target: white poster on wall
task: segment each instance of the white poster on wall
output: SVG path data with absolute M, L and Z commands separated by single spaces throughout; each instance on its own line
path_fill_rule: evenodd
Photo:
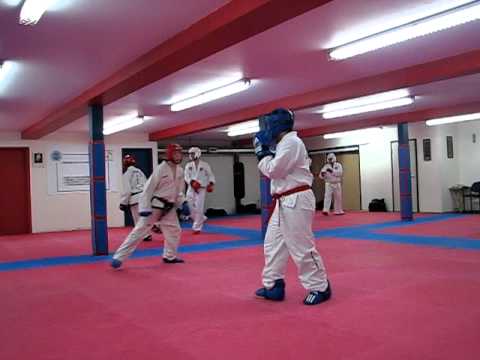
M 76 192 L 89 192 L 90 188 L 90 174 L 88 149 L 86 147 L 64 146 L 51 148 L 48 153 L 47 163 L 48 179 L 48 192 L 50 195 L 65 194 Z M 105 173 L 106 187 L 107 191 L 117 191 L 117 184 L 116 177 L 112 175 L 115 168 L 114 159 L 112 150 L 106 149 L 105 154 Z

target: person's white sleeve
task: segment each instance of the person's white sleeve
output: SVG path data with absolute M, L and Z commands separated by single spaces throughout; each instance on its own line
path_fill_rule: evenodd
M 336 164 L 338 165 L 333 168 L 333 175 L 338 178 L 341 178 L 343 175 L 343 168 L 341 164 L 339 163 Z
M 269 156 L 265 157 L 259 162 L 258 167 L 261 172 L 267 177 L 271 179 L 281 179 L 285 178 L 291 171 L 294 167 L 296 163 L 299 156 L 300 147 L 297 143 L 289 141 L 277 148 L 277 153 L 276 151 L 275 157 Z
M 186 183 L 189 184 L 190 184 L 192 179 L 191 176 L 191 171 L 189 171 L 189 163 L 187 163 L 186 167 L 185 165 L 184 174 L 184 178 Z
M 147 180 L 147 179 L 145 175 L 143 172 L 143 171 L 140 170 L 141 178 L 140 176 L 140 181 L 142 188 L 143 189 Z
M 157 166 L 152 174 L 145 184 L 144 189 L 140 197 L 139 206 L 139 212 L 152 211 L 151 200 L 156 189 L 159 183 L 160 177 L 160 172 L 161 166 Z
M 185 183 L 186 182 L 182 181 L 179 188 L 179 193 L 177 194 L 176 205 L 179 209 L 186 200 L 185 195 Z
M 130 173 L 128 170 L 122 175 L 122 190 L 120 198 L 120 204 L 127 205 L 129 204 L 131 194 L 130 175 L 129 177 Z
M 328 165 L 324 165 L 321 170 L 319 174 L 319 178 L 324 180 L 326 176 L 326 171 L 328 167 Z
M 207 164 L 207 167 L 206 167 L 208 175 L 208 183 L 212 183 L 215 184 L 216 180 L 215 181 L 215 177 L 213 173 L 209 164 Z

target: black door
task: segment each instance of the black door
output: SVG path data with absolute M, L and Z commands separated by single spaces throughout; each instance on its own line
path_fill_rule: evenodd
M 122 160 L 125 155 L 130 155 L 134 157 L 136 161 L 136 167 L 142 170 L 147 178 L 150 176 L 153 170 L 152 163 L 152 149 L 140 148 L 122 148 Z M 130 211 L 125 211 L 125 226 L 133 226 L 133 220 Z

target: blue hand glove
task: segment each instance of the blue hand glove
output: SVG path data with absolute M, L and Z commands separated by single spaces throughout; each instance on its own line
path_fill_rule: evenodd
M 151 215 L 153 213 L 150 211 L 143 211 L 139 212 L 139 215 L 142 217 L 147 217 Z
M 259 142 L 263 145 L 268 146 L 266 147 L 270 146 L 273 141 L 270 133 L 264 130 L 261 130 L 255 134 L 255 138 L 257 138 Z
M 254 144 L 255 153 L 259 161 L 263 159 L 264 157 L 269 156 L 274 156 L 274 152 L 271 150 L 269 145 L 267 145 L 263 144 L 259 138 L 260 137 L 255 136 L 253 146 Z

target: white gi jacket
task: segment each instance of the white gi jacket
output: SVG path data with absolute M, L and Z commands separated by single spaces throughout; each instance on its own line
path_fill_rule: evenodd
M 215 183 L 215 178 L 213 173 L 208 163 L 204 162 L 205 161 L 200 160 L 197 168 L 194 161 L 187 163 L 185 167 L 185 182 L 190 185 L 191 180 L 195 180 L 201 184 L 201 187 L 207 187 L 209 183 Z
M 185 201 L 185 197 L 184 193 L 185 189 L 184 174 L 183 169 L 177 164 L 175 178 L 171 168 L 166 160 L 156 167 L 154 171 L 148 180 L 140 197 L 139 208 L 139 212 L 152 211 L 152 199 L 155 197 L 162 198 L 170 202 L 174 203 L 177 208 Z
M 120 204 L 132 206 L 138 204 L 140 196 L 144 188 L 144 186 L 147 180 L 145 174 L 139 169 L 134 166 L 129 166 L 125 173 L 122 176 L 122 191 L 121 195 Z
M 320 173 L 319 176 L 321 179 L 325 180 L 325 182 L 333 184 L 341 183 L 343 174 L 343 168 L 341 164 L 337 162 L 336 161 L 333 165 L 333 166 L 329 163 L 325 164 L 322 168 Z M 327 169 L 331 169 L 332 171 L 333 172 L 328 172 Z
M 271 179 L 271 194 L 279 194 L 298 187 L 307 185 L 311 187 L 313 180 L 313 176 L 309 168 L 311 161 L 309 157 L 305 146 L 303 142 L 297 135 L 297 131 L 291 131 L 285 135 L 277 145 L 275 157 L 269 156 L 262 159 L 258 165 L 259 170 L 266 176 Z

